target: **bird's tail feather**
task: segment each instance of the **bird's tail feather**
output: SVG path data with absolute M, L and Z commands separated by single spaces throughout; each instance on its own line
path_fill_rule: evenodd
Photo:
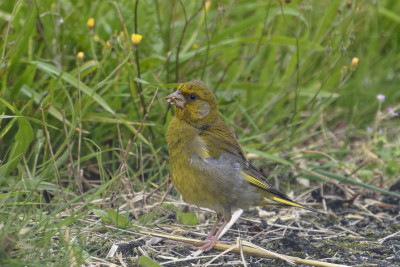
M 285 199 L 278 197 L 273 197 L 273 200 L 279 203 L 283 203 L 281 204 L 292 206 L 309 210 L 314 212 L 318 212 L 318 211 L 314 209 L 304 205 L 298 203 L 290 200 Z

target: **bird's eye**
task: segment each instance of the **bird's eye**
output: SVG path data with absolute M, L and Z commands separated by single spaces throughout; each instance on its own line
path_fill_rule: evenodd
M 193 93 L 189 95 L 190 99 L 193 100 L 197 99 L 197 95 L 194 93 Z

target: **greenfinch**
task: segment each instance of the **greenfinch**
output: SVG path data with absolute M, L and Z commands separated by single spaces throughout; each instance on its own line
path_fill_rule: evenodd
M 203 82 L 194 80 L 180 85 L 175 92 L 167 96 L 165 100 L 174 105 L 175 115 L 169 125 L 166 135 L 170 164 L 170 176 L 173 183 L 186 202 L 214 210 L 217 214 L 217 219 L 206 239 L 202 243 L 201 250 L 207 251 L 213 248 L 222 230 L 231 218 L 232 212 L 238 209 L 247 209 L 252 206 L 261 206 L 273 203 L 288 205 L 305 209 L 314 210 L 301 204 L 295 202 L 272 185 L 248 160 L 244 151 L 233 133 L 220 117 L 218 113 L 218 103 L 213 93 Z M 217 226 L 223 217 L 225 222 L 214 236 Z

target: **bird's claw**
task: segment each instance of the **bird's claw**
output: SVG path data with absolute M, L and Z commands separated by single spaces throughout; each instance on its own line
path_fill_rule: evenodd
M 215 245 L 217 243 L 223 244 L 225 242 L 218 241 L 218 237 L 214 236 L 210 237 L 207 237 L 204 241 L 200 241 L 199 243 L 204 245 L 197 247 L 197 250 L 201 250 L 206 252 L 207 251 L 211 250 Z

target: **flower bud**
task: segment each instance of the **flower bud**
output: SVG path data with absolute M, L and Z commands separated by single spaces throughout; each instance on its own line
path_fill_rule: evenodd
M 84 52 L 81 51 L 77 53 L 76 58 L 79 64 L 80 63 L 84 60 L 85 55 Z
M 132 34 L 131 37 L 131 41 L 134 46 L 137 46 L 141 41 L 143 37 L 142 35 L 138 34 Z
M 351 66 L 353 69 L 357 67 L 359 63 L 359 58 L 355 57 L 354 57 L 351 62 Z
M 376 99 L 380 102 L 382 102 L 380 103 L 384 102 L 385 98 L 385 95 L 381 94 L 377 94 L 379 95 L 376 95 Z
M 89 18 L 87 22 L 87 26 L 89 29 L 93 29 L 95 25 L 95 19 L 91 17 L 92 18 Z

